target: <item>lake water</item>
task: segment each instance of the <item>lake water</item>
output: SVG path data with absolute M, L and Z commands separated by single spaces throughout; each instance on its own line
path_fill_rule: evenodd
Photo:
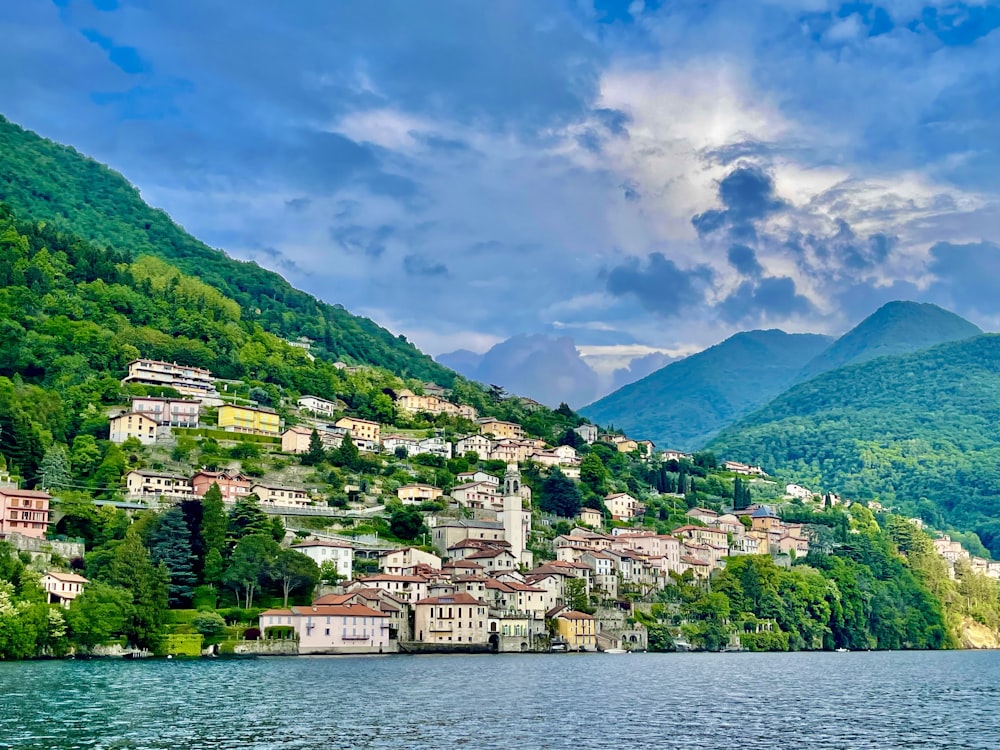
M 1000 748 L 1000 652 L 897 653 L 540 655 L 292 658 L 196 661 L 84 661 L 0 663 L 0 748 L 172 749 L 427 748 L 735 748 L 746 750 L 781 748 Z

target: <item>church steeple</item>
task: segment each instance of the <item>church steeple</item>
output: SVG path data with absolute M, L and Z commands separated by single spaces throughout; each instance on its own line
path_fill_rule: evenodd
M 520 496 L 521 482 L 521 476 L 517 463 L 509 463 L 507 467 L 504 477 L 503 497 Z

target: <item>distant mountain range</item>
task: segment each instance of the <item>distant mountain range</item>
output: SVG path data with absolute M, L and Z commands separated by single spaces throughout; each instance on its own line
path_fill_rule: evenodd
M 977 326 L 935 305 L 910 302 L 889 302 L 838 339 L 808 334 L 791 335 L 777 330 L 740 333 L 711 348 L 670 365 L 580 410 L 583 415 L 601 424 L 612 424 L 635 436 L 650 439 L 662 446 L 690 450 L 700 448 L 726 427 L 765 404 L 790 387 L 830 370 L 884 356 L 908 353 L 949 341 L 965 339 L 983 333 Z
M 698 448 L 725 426 L 776 396 L 792 384 L 803 366 L 833 342 L 829 337 L 810 334 L 789 334 L 779 330 L 741 332 L 704 351 L 673 363 L 581 409 L 580 413 L 597 423 L 623 429 L 631 436 L 652 440 L 662 447 L 689 450 Z
M 555 337 L 540 335 L 517 335 L 497 344 L 482 355 L 465 349 L 436 356 L 436 361 L 472 380 L 499 385 L 509 392 L 527 396 L 554 408 L 563 402 L 575 408 L 593 401 L 601 396 L 647 375 L 671 361 L 671 356 L 656 352 L 633 359 L 628 366 L 608 372 L 598 372 L 580 353 L 573 339 L 567 336 Z

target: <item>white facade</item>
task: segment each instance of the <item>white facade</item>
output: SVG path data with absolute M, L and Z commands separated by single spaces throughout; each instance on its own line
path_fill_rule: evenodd
M 345 579 L 352 578 L 354 550 L 349 544 L 345 543 L 322 541 L 308 541 L 292 545 L 291 549 L 306 555 L 313 559 L 319 567 L 325 562 L 333 562 L 336 567 L 337 573 Z

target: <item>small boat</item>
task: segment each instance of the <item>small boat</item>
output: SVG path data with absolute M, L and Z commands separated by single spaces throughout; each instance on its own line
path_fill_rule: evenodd
M 835 648 L 835 652 L 840 653 L 846 653 L 850 652 L 850 649 L 841 647 L 836 649 Z
M 625 654 L 629 652 L 625 649 L 615 648 L 603 649 L 603 653 L 610 654 Z

